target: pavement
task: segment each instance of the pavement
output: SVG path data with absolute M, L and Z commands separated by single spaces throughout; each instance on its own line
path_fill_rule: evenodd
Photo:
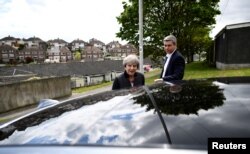
M 27 107 L 20 108 L 15 110 L 4 113 L 0 113 L 0 125 L 1 125 L 7 122 L 22 116 L 32 112 L 38 110 L 37 105 L 38 107 L 37 103 L 36 105 L 32 105 Z M 102 92 L 111 90 L 111 85 L 110 85 L 108 86 L 107 86 L 93 90 L 87 92 L 81 93 L 73 93 L 71 96 L 63 98 L 57 99 L 56 100 L 60 101 L 60 102 L 68 100 L 75 99 L 79 97 L 84 97 L 90 95 L 96 94 Z

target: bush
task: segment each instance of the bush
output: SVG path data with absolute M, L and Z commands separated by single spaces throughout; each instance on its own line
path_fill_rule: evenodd
M 33 59 L 32 57 L 26 57 L 25 60 L 27 64 L 28 64 L 35 61 Z

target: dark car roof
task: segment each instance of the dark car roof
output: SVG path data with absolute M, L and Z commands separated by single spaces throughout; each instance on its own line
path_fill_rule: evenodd
M 225 84 L 220 82 L 212 82 L 212 85 L 207 87 L 206 82 L 202 84 L 189 86 L 189 84 L 183 85 L 183 91 L 177 94 L 180 95 L 175 97 L 178 101 L 173 106 L 173 102 L 164 102 L 171 104 L 167 110 L 162 110 L 163 116 L 165 122 L 168 127 L 169 133 L 173 144 L 188 145 L 202 145 L 207 146 L 207 138 L 218 137 L 224 137 L 228 138 L 239 137 L 239 138 L 250 137 L 250 122 L 249 118 L 250 114 L 250 84 L 234 83 Z M 186 91 L 188 95 L 184 94 L 185 89 L 191 92 Z M 173 108 L 170 110 L 169 112 L 169 108 Z
M 130 90 L 110 91 L 87 97 L 67 101 L 41 110 L 0 127 L 0 144 L 4 145 L 15 144 L 82 144 L 84 145 L 89 144 L 100 145 L 105 144 L 121 146 L 139 146 L 155 144 L 157 145 L 171 143 L 176 146 L 181 145 L 195 146 L 205 148 L 207 147 L 207 139 L 211 137 L 250 137 L 250 94 L 250 78 L 221 78 L 217 79 L 195 80 L 184 81 L 172 84 L 161 83 L 150 86 L 148 90 L 143 87 L 136 89 Z M 163 126 L 166 126 L 165 131 Z M 166 135 L 169 134 L 169 139 Z

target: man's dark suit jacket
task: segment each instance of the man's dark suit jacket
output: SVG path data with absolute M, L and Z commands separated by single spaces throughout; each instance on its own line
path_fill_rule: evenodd
M 166 72 L 163 78 L 162 77 L 162 74 L 164 70 L 164 65 L 163 67 L 160 78 L 162 78 L 164 81 L 183 80 L 182 79 L 184 75 L 185 64 L 185 60 L 179 51 L 176 50 L 172 55 L 170 59 L 169 64 L 168 64 Z

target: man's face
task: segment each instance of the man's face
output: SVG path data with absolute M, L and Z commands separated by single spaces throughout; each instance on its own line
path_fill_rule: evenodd
M 164 41 L 164 48 L 165 52 L 170 54 L 176 49 L 176 45 L 171 41 Z

